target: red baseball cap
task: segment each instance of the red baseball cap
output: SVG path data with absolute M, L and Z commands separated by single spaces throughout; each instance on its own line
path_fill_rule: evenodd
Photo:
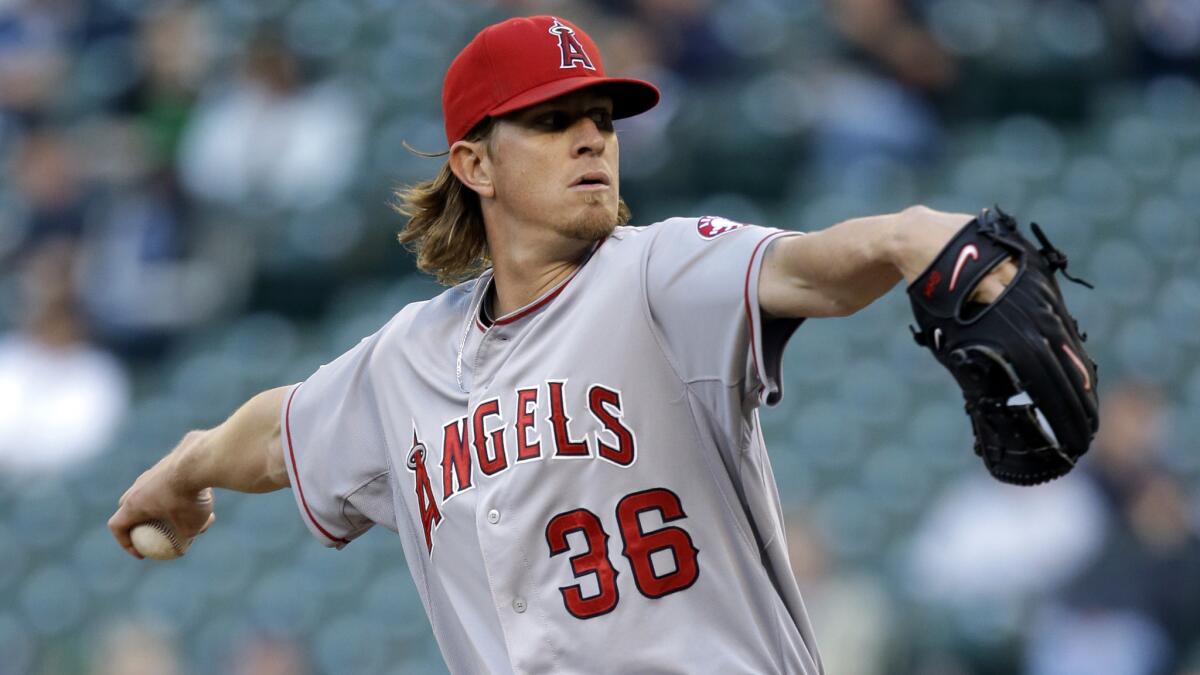
M 498 116 L 585 88 L 602 86 L 613 96 L 614 118 L 630 117 L 650 109 L 659 101 L 659 90 L 651 84 L 638 79 L 609 77 L 605 74 L 599 51 L 589 36 L 572 23 L 551 15 L 509 19 L 483 29 L 458 55 L 450 66 L 444 81 L 442 101 L 446 136 L 450 144 L 462 139 L 474 126 L 489 116 Z

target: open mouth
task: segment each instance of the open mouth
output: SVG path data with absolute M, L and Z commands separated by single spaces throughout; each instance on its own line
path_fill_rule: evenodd
M 571 183 L 570 187 L 575 188 L 579 188 L 598 189 L 610 186 L 610 180 L 607 174 L 603 172 L 590 172 L 581 176 Z

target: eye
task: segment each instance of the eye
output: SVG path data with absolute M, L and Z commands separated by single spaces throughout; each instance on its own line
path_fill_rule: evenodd
M 561 130 L 567 128 L 570 123 L 570 118 L 564 111 L 551 111 L 538 115 L 535 120 L 535 124 L 540 127 L 550 130 Z
M 602 108 L 599 108 L 589 111 L 589 115 L 600 130 L 605 131 L 611 131 L 613 128 L 613 119 L 612 114 L 609 110 Z

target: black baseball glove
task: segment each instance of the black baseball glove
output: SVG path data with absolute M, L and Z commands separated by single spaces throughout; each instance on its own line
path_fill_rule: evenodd
M 1019 232 L 1016 221 L 998 209 L 986 209 L 960 230 L 908 290 L 920 331 L 913 330 L 917 343 L 930 349 L 961 385 L 975 436 L 975 450 L 993 476 L 1006 483 L 1036 485 L 1067 474 L 1088 447 L 1098 428 L 1097 368 L 1082 346 L 1086 338 L 1067 309 L 1053 274 L 1058 271 L 1072 281 L 1092 287 L 1066 273 L 1067 256 L 1053 247 L 1035 222 L 1031 227 L 1042 248 L 1036 248 Z M 1019 271 L 1000 296 L 988 305 L 968 301 L 977 284 L 990 270 L 1011 256 Z

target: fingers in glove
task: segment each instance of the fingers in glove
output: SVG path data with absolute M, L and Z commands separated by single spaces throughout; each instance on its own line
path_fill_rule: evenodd
M 1010 257 L 999 264 L 982 278 L 968 298 L 968 302 L 973 302 L 981 304 L 990 304 L 1000 296 L 1015 277 L 1018 271 L 1018 267 Z

